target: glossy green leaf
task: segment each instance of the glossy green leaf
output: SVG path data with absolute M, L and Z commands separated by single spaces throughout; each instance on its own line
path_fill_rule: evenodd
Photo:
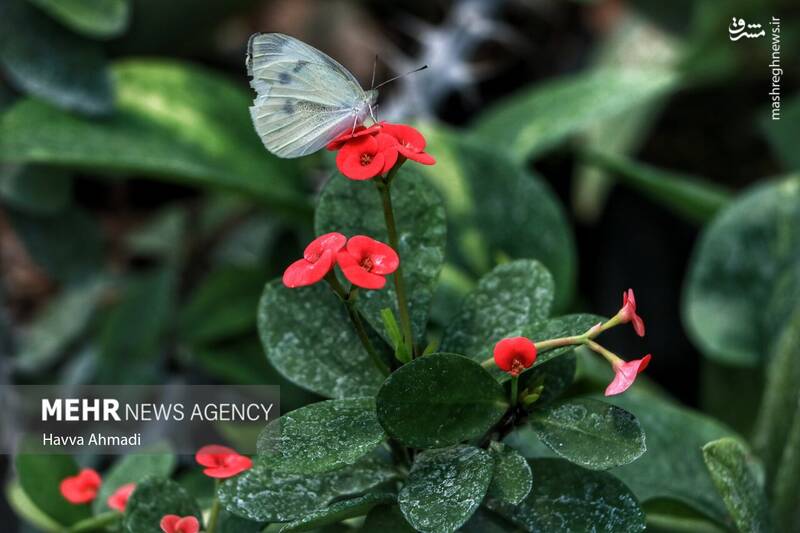
M 7 75 L 10 83 L 27 93 L 44 99 L 62 108 L 89 114 L 106 114 L 112 111 L 113 103 L 112 86 L 103 52 L 99 45 L 75 35 L 54 21 L 24 0 L 5 0 L 0 7 L 0 64 Z M 63 112 L 58 110 L 52 110 L 56 115 Z
M 314 511 L 325 507 L 344 496 L 361 493 L 396 477 L 396 473 L 390 465 L 372 456 L 360 461 L 354 465 L 344 467 L 338 470 L 316 475 L 301 475 L 277 473 L 269 469 L 261 462 L 256 460 L 253 468 L 236 477 L 225 481 L 220 488 L 219 495 L 222 505 L 230 512 L 248 519 L 261 522 L 284 522 L 298 519 Z
M 73 458 L 65 455 L 27 454 L 21 454 L 16 456 L 14 463 L 20 485 L 31 504 L 49 518 L 62 526 L 70 526 L 90 516 L 92 508 L 88 505 L 74 505 L 70 503 L 61 495 L 59 487 L 62 480 L 78 473 L 79 469 Z
M 475 123 L 474 130 L 484 143 L 508 152 L 518 161 L 539 155 L 571 135 L 582 132 L 603 119 L 611 118 L 664 94 L 676 85 L 676 75 L 669 69 L 656 67 L 649 69 L 606 68 L 557 79 L 525 90 L 501 101 L 483 113 Z
M 535 476 L 535 484 L 527 498 L 515 507 L 489 498 L 488 506 L 529 532 L 575 531 L 586 531 L 615 533 L 638 532 L 645 530 L 645 516 L 635 496 L 620 480 L 605 472 L 587 470 L 560 459 L 539 459 L 529 461 Z
M 17 165 L 0 165 L 0 201 L 22 211 L 38 214 L 55 214 L 68 206 L 72 199 L 73 182 L 69 173 L 61 169 L 39 166 Z
M 636 417 L 621 408 L 597 400 L 581 398 L 568 401 L 531 413 L 530 422 L 540 439 L 558 455 L 563 458 L 587 468 L 600 470 L 632 463 L 646 451 L 645 435 Z
M 365 515 L 373 508 L 379 505 L 395 502 L 395 496 L 390 493 L 369 493 L 361 496 L 336 502 L 327 507 L 316 510 L 299 519 L 285 525 L 281 530 L 288 532 L 310 531 L 322 526 L 336 523 L 347 519 Z
M 150 476 L 162 478 L 166 478 L 170 476 L 176 465 L 176 457 L 170 451 L 168 446 L 164 445 L 148 449 L 146 454 L 135 454 L 123 456 L 103 475 L 103 481 L 97 497 L 93 503 L 93 507 L 96 514 L 109 511 L 107 500 L 120 487 L 129 483 L 140 483 Z
M 534 260 L 518 260 L 495 267 L 479 281 L 478 287 L 467 296 L 457 316 L 446 328 L 441 341 L 441 351 L 465 354 L 482 361 L 491 356 L 494 345 L 501 339 L 512 336 L 526 326 L 544 320 L 550 315 L 554 294 L 554 283 L 552 277 L 542 264 Z
M 77 337 L 84 331 L 93 315 L 99 299 L 109 286 L 103 279 L 94 279 L 78 285 L 65 287 L 61 293 L 48 303 L 41 313 L 19 339 L 18 350 L 15 360 L 15 367 L 22 372 L 35 372 L 56 361 Z
M 555 309 L 563 311 L 572 300 L 575 287 L 576 263 L 574 238 L 566 216 L 558 198 L 542 178 L 525 170 L 485 143 L 465 138 L 464 133 L 427 125 L 421 128 L 429 142 L 426 150 L 437 157 L 437 165 L 421 168 L 431 184 L 438 189 L 445 203 L 448 220 L 448 260 L 467 269 L 475 278 L 485 274 L 496 264 L 509 259 L 531 258 L 540 261 L 552 274 L 556 284 Z
M 706 356 L 725 364 L 741 366 L 757 366 L 768 355 L 771 342 L 782 328 L 785 307 L 796 303 L 800 292 L 800 277 L 797 273 L 800 266 L 800 178 L 792 177 L 780 181 L 761 184 L 751 189 L 722 211 L 705 230 L 693 254 L 684 296 L 684 321 L 693 340 Z
M 447 533 L 455 531 L 470 518 L 480 505 L 490 485 L 494 465 L 492 457 L 485 451 L 471 446 L 461 445 L 449 448 L 425 451 L 417 455 L 406 483 L 398 495 L 398 503 L 403 514 L 411 525 L 419 531 L 435 533 Z
M 658 205 L 663 205 L 682 218 L 700 224 L 705 223 L 732 200 L 732 194 L 722 187 L 699 177 L 685 175 L 661 169 L 633 161 L 621 156 L 592 152 L 585 155 L 584 160 L 602 170 L 622 183 L 636 190 Z
M 139 483 L 127 503 L 123 520 L 123 526 L 126 533 L 160 533 L 159 523 L 163 516 L 170 514 L 182 516 L 195 516 L 202 522 L 201 512 L 196 501 L 177 483 L 169 479 L 158 477 L 150 477 Z
M 235 515 L 224 510 L 220 512 L 216 531 L 219 533 L 261 533 L 264 528 L 263 524 L 259 522 L 255 522 Z
M 488 430 L 502 417 L 508 407 L 508 403 L 504 389 L 480 365 L 460 355 L 442 353 L 425 356 L 403 366 L 386 379 L 377 396 L 377 413 L 379 421 L 388 434 L 408 446 L 423 448 L 434 448 L 446 446 L 483 435 Z
M 613 473 L 623 481 L 642 502 L 666 498 L 679 501 L 720 523 L 725 523 L 728 515 L 724 504 L 715 489 L 705 467 L 701 450 L 705 443 L 726 436 L 731 436 L 732 432 L 715 420 L 647 394 L 633 394 L 629 391 L 625 394 L 606 399 L 635 415 L 644 429 L 647 440 L 647 452 L 634 462 L 614 469 Z
M 9 506 L 21 519 L 24 523 L 29 524 L 38 529 L 34 530 L 49 533 L 62 533 L 63 527 L 36 507 L 21 487 L 18 482 L 11 482 L 5 488 L 4 495 Z
M 384 440 L 386 436 L 376 417 L 374 398 L 332 400 L 315 403 L 288 413 L 268 424 L 258 440 L 258 452 L 265 465 L 279 472 L 302 474 L 322 473 L 352 464 L 371 452 Z
M 370 396 L 375 394 L 383 379 L 383 375 L 374 365 L 358 339 L 343 304 L 330 288 L 323 284 L 297 289 L 287 289 L 279 279 L 266 284 L 259 306 L 258 317 L 258 327 L 263 347 L 269 361 L 281 374 L 294 383 L 324 396 L 337 398 Z
M 266 280 L 263 268 L 222 267 L 209 274 L 194 291 L 190 299 L 180 311 L 178 330 L 181 339 L 192 344 L 202 344 L 221 340 L 250 332 L 255 329 L 259 297 Z
M 59 281 L 74 283 L 83 283 L 102 269 L 102 236 L 96 220 L 83 209 L 73 208 L 51 215 L 36 215 L 15 210 L 8 210 L 9 219 L 17 235 L 36 264 L 43 268 L 50 276 Z M 80 235 L 81 239 L 74 239 L 75 235 Z
M 409 164 L 400 170 L 391 185 L 391 193 L 400 246 L 399 253 L 408 296 L 413 331 L 416 342 L 422 345 L 434 289 L 443 263 L 446 238 L 445 212 L 438 194 L 425 184 L 418 170 Z M 371 181 L 353 181 L 336 174 L 326 185 L 320 196 L 315 218 L 315 228 L 318 235 L 337 230 L 347 236 L 366 235 L 385 243 L 388 239 L 381 198 L 376 184 Z M 373 328 L 389 340 L 381 315 L 382 309 L 389 308 L 399 317 L 394 286 L 390 277 L 382 290 L 360 291 L 357 304 Z
M 418 531 L 408 523 L 397 505 L 381 505 L 372 509 L 367 516 L 360 530 L 364 533 L 374 532 L 389 533 L 415 533 Z
M 542 390 L 535 404 L 538 408 L 549 404 L 561 396 L 574 382 L 577 368 L 577 359 L 573 353 L 561 356 L 534 367 L 523 374 L 519 387 L 520 391 L 527 388 L 531 389 L 541 386 Z
M 772 498 L 775 515 L 780 524 L 800 524 L 800 509 L 797 505 L 797 496 L 800 492 L 800 397 L 798 397 L 798 404 L 795 408 L 790 430 L 787 436 L 780 464 L 780 468 L 775 477 L 772 490 Z
M 766 533 L 774 530 L 766 497 L 755 476 L 749 463 L 753 460 L 748 449 L 739 441 L 733 438 L 727 437 L 706 444 L 703 448 L 703 456 L 713 482 L 726 505 L 739 530 L 756 533 Z
M 130 10 L 129 0 L 28 0 L 45 11 L 51 16 L 70 28 L 87 36 L 103 38 L 116 36 L 124 30 L 128 22 Z
M 533 484 L 533 479 L 531 469 L 525 458 L 512 448 L 502 443 L 493 442 L 489 450 L 494 462 L 493 476 L 488 492 L 488 496 L 502 502 L 514 505 L 519 504 L 529 493 Z
M 294 163 L 276 159 L 266 152 L 254 131 L 247 110 L 252 100 L 243 88 L 202 69 L 177 62 L 132 60 L 116 63 L 112 72 L 117 91 L 117 109 L 113 116 L 100 122 L 59 111 L 42 102 L 30 99 L 20 100 L 0 117 L 0 160 L 21 163 L 37 163 L 86 168 L 99 173 L 134 174 L 205 187 L 228 189 L 244 192 L 257 199 L 298 209 L 301 214 L 308 206 L 299 194 Z

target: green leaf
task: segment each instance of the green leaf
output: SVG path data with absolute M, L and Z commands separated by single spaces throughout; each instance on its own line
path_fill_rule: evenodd
M 20 485 L 31 504 L 52 520 L 63 526 L 69 526 L 91 516 L 91 507 L 87 505 L 74 505 L 70 503 L 61 495 L 59 487 L 62 480 L 78 473 L 79 469 L 73 458 L 65 455 L 27 454 L 20 454 L 15 457 L 15 466 Z
M 129 19 L 130 9 L 128 0 L 28 0 L 45 11 L 51 16 L 71 29 L 90 37 L 104 38 L 117 36 L 124 31 Z
M 268 424 L 258 440 L 258 454 L 265 465 L 279 472 L 302 474 L 322 473 L 352 464 L 371 452 L 384 440 L 386 436 L 376 417 L 374 398 L 360 398 L 318 402 L 291 412 Z
M 461 445 L 449 448 L 425 451 L 417 455 L 405 485 L 399 493 L 398 500 L 401 511 L 411 525 L 419 531 L 442 533 L 454 532 L 472 516 L 479 506 L 489 487 L 492 478 L 493 460 L 487 452 L 471 446 Z
M 93 504 L 95 514 L 109 511 L 106 500 L 120 487 L 129 483 L 140 483 L 150 476 L 162 478 L 169 477 L 176 466 L 176 456 L 169 451 L 169 446 L 158 446 L 147 450 L 146 454 L 135 454 L 123 456 L 103 475 L 103 483 Z
M 6 485 L 5 496 L 7 501 L 11 509 L 24 521 L 35 527 L 35 531 L 43 531 L 49 533 L 62 533 L 63 527 L 36 507 L 17 482 L 13 482 Z
M 373 508 L 368 514 L 364 523 L 359 531 L 366 533 L 372 532 L 391 533 L 416 533 L 417 530 L 409 525 L 402 513 L 397 505 L 383 505 Z
M 108 119 L 96 121 L 59 111 L 40 101 L 23 98 L 0 116 L 0 160 L 22 163 L 40 163 L 89 169 L 95 173 L 134 174 L 194 185 L 242 191 L 257 199 L 304 212 L 308 206 L 298 191 L 296 168 L 293 163 L 272 157 L 266 152 L 254 131 L 247 110 L 252 100 L 244 89 L 203 69 L 176 62 L 133 60 L 115 63 L 112 72 L 117 90 L 117 111 Z
M 722 211 L 705 230 L 693 254 L 685 289 L 683 315 L 689 334 L 705 356 L 725 364 L 740 366 L 756 366 L 764 360 L 775 337 L 789 313 L 783 312 L 786 306 L 793 306 L 800 294 L 800 277 L 797 273 L 800 268 L 800 177 L 795 176 L 781 181 L 760 184 L 744 194 Z
M 800 398 L 798 398 L 798 404 L 795 409 L 791 427 L 787 437 L 780 463 L 780 467 L 773 484 L 773 497 L 775 514 L 780 524 L 795 524 L 800 523 L 800 509 L 797 505 L 797 495 L 800 491 Z
M 706 465 L 717 490 L 722 497 L 739 530 L 756 533 L 774 531 L 766 497 L 748 463 L 753 460 L 748 449 L 736 439 L 728 437 L 707 443 L 703 448 L 703 455 Z
M 62 282 L 81 283 L 97 273 L 101 268 L 103 259 L 102 238 L 98 223 L 86 212 L 81 209 L 75 208 L 52 215 L 36 215 L 15 210 L 7 211 L 12 226 L 33 260 L 55 279 Z M 81 239 L 75 239 L 75 235 L 80 235 Z
M 61 169 L 39 166 L 15 165 L 0 166 L 0 198 L 9 205 L 19 210 L 36 214 L 54 214 L 61 211 L 69 205 L 72 199 L 73 182 L 69 173 Z
M 280 531 L 310 531 L 322 526 L 336 523 L 347 519 L 365 515 L 373 508 L 379 505 L 393 503 L 396 495 L 389 493 L 371 493 L 365 495 L 337 502 L 325 508 L 314 511 L 299 519 L 285 525 Z
M 659 66 L 649 69 L 605 68 L 560 78 L 525 90 L 500 102 L 483 113 L 475 123 L 474 130 L 484 143 L 509 153 L 518 161 L 537 156 L 571 135 L 582 132 L 602 120 L 614 117 L 666 93 L 676 86 L 676 75 L 669 69 Z
M 636 190 L 655 203 L 664 206 L 680 217 L 699 224 L 705 223 L 731 201 L 731 192 L 703 178 L 676 173 L 636 162 L 621 156 L 596 152 L 590 152 L 583 158 L 590 164 L 605 171 L 622 183 Z
M 228 511 L 253 521 L 266 522 L 284 522 L 298 519 L 316 510 L 326 507 L 343 496 L 361 493 L 395 478 L 397 474 L 391 465 L 373 457 L 368 457 L 351 466 L 347 466 L 337 470 L 316 475 L 306 475 L 284 474 L 272 471 L 259 460 L 255 461 L 253 468 L 236 477 L 225 481 L 220 488 L 219 497 L 222 504 Z
M 724 504 L 718 495 L 706 470 L 701 451 L 702 446 L 709 441 L 732 435 L 731 431 L 714 420 L 687 409 L 681 408 L 651 395 L 642 394 L 638 395 L 629 393 L 606 399 L 634 414 L 643 428 L 647 437 L 647 453 L 632 463 L 612 470 L 628 486 L 642 502 L 666 498 L 679 501 L 720 523 L 726 523 L 728 514 Z
M 415 341 L 422 345 L 434 290 L 443 263 L 446 238 L 445 212 L 438 194 L 425 184 L 417 169 L 409 165 L 401 169 L 392 182 L 391 193 L 398 234 L 400 258 L 407 292 Z M 315 218 L 315 230 L 318 235 L 337 230 L 347 236 L 366 235 L 385 243 L 388 239 L 380 193 L 375 183 L 368 181 L 353 181 L 336 174 L 326 185 L 320 196 Z M 370 325 L 386 339 L 391 339 L 382 321 L 381 311 L 389 307 L 398 317 L 397 300 L 393 282 L 388 278 L 386 286 L 382 290 L 360 291 L 357 304 Z
M 264 529 L 264 525 L 262 523 L 251 521 L 235 515 L 223 510 L 220 514 L 216 532 L 221 533 L 259 533 Z
M 795 141 L 800 133 L 797 126 L 800 122 L 800 95 L 795 95 L 783 103 L 782 120 L 771 120 L 771 117 L 765 117 L 762 123 L 762 128 L 774 152 L 783 163 L 786 170 L 800 170 L 800 156 L 797 151 Z
M 489 499 L 487 506 L 530 532 L 581 531 L 620 533 L 645 531 L 645 516 L 635 496 L 621 481 L 606 472 L 587 470 L 560 459 L 538 459 L 530 461 L 530 465 L 536 476 L 535 485 L 526 499 L 517 506 L 513 506 Z
M 202 516 L 197 503 L 180 485 L 171 480 L 158 477 L 150 477 L 139 483 L 127 503 L 123 520 L 123 527 L 127 533 L 160 533 L 159 523 L 163 516 L 170 514 L 182 516 L 195 516 L 202 523 Z
M 255 329 L 259 297 L 265 282 L 265 274 L 262 268 L 222 267 L 209 274 L 194 291 L 190 299 L 181 310 L 178 327 L 178 332 L 182 340 L 194 344 L 203 344 L 221 340 L 249 332 Z
M 35 372 L 54 362 L 85 329 L 94 313 L 98 300 L 108 287 L 106 280 L 94 279 L 78 285 L 65 287 L 44 309 L 19 339 L 18 351 L 15 361 L 15 366 L 19 371 L 28 373 Z
M 383 379 L 383 375 L 375 366 L 359 341 L 342 302 L 328 287 L 322 284 L 296 289 L 287 289 L 278 279 L 266 285 L 259 305 L 258 318 L 258 327 L 263 347 L 269 361 L 286 378 L 300 386 L 324 396 L 337 398 L 373 396 Z
M 645 436 L 641 426 L 635 416 L 620 408 L 597 400 L 581 398 L 560 403 L 542 410 L 535 410 L 530 417 L 530 422 L 540 439 L 558 455 L 572 462 L 591 469 L 600 470 L 632 463 L 646 451 Z
M 75 35 L 62 27 L 24 0 L 5 0 L 0 7 L 0 64 L 7 75 L 9 82 L 23 91 L 46 100 L 64 109 L 90 114 L 106 114 L 112 111 L 113 105 L 112 85 L 106 66 L 105 57 L 99 45 Z M 55 114 L 62 113 L 54 109 Z M 40 128 L 40 133 L 46 132 Z
M 502 339 L 511 336 L 526 326 L 546 319 L 550 314 L 554 296 L 554 279 L 542 264 L 534 260 L 517 260 L 496 267 L 479 281 L 478 287 L 467 296 L 457 316 L 446 328 L 442 338 L 442 351 L 469 355 L 481 361 L 491 356 L 494 345 Z
M 555 309 L 560 310 L 566 308 L 573 298 L 576 272 L 575 242 L 566 215 L 557 197 L 544 180 L 538 176 L 530 173 L 485 143 L 464 138 L 463 132 L 428 125 L 424 129 L 428 143 L 428 151 L 438 158 L 437 165 L 421 168 L 431 184 L 438 189 L 444 199 L 448 220 L 448 259 L 467 269 L 476 277 L 483 275 L 495 265 L 507 259 L 533 258 L 540 261 L 552 274 L 556 284 Z
M 543 387 L 540 395 L 535 404 L 538 407 L 544 406 L 552 402 L 562 395 L 574 382 L 577 366 L 577 359 L 573 353 L 552 359 L 544 364 L 539 365 L 524 373 L 519 387 L 521 391 L 527 388 L 531 389 L 539 385 Z
M 483 435 L 505 414 L 508 404 L 504 389 L 479 365 L 460 355 L 441 353 L 419 358 L 401 367 L 388 377 L 377 394 L 377 413 L 379 421 L 387 433 L 408 446 L 423 448 L 433 448 L 446 446 Z
M 531 468 L 525 458 L 512 448 L 502 443 L 493 442 L 489 450 L 494 462 L 493 476 L 487 495 L 499 501 L 514 505 L 519 504 L 529 493 L 533 484 Z

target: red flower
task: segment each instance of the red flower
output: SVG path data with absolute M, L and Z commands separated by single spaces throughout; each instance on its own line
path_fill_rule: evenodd
M 129 499 L 136 487 L 136 483 L 130 483 L 120 486 L 107 500 L 107 504 L 109 508 L 120 512 L 124 512 Z
M 94 469 L 82 469 L 76 476 L 66 477 L 60 484 L 60 491 L 63 497 L 72 504 L 84 504 L 90 502 L 95 499 L 102 483 L 101 477 Z
M 636 314 L 636 303 L 633 290 L 629 288 L 623 295 L 622 307 L 618 313 L 621 323 L 625 323 L 632 322 L 635 332 L 642 338 L 645 334 L 645 327 L 642 318 Z
M 165 515 L 160 522 L 160 528 L 165 533 L 198 533 L 200 528 L 199 520 L 193 516 L 181 517 L 177 515 Z
M 503 339 L 496 344 L 494 348 L 494 359 L 497 366 L 504 371 L 515 377 L 519 375 L 523 370 L 531 367 L 535 361 L 537 356 L 537 349 L 534 343 L 525 337 L 511 337 Z
M 252 467 L 252 460 L 245 456 L 240 455 L 234 450 L 227 447 L 216 445 L 210 445 L 202 448 L 196 453 L 196 461 L 201 465 L 207 467 L 204 471 L 204 474 L 213 478 L 223 479 L 232 477 Z
M 311 285 L 323 279 L 332 269 L 336 261 L 336 253 L 344 247 L 347 238 L 339 233 L 333 232 L 318 237 L 307 246 L 304 252 L 304 257 L 291 264 L 285 271 L 283 277 L 283 282 L 286 287 L 293 288 Z
M 398 144 L 397 149 L 401 155 L 407 158 L 426 165 L 434 165 L 435 159 L 424 151 L 426 145 L 426 141 L 422 134 L 414 128 L 406 125 L 386 123 L 382 125 L 382 132 L 395 138 Z
M 351 179 L 358 180 L 366 180 L 388 172 L 396 164 L 398 157 L 398 149 L 397 142 L 393 136 L 379 133 L 375 135 L 366 135 L 347 141 L 338 152 L 336 159 L 337 166 L 342 174 Z
M 628 389 L 634 382 L 638 374 L 645 370 L 649 363 L 651 358 L 651 354 L 647 354 L 643 358 L 626 362 L 620 359 L 612 363 L 613 368 L 615 373 L 615 377 L 605 390 L 605 396 L 610 396 L 620 394 Z
M 384 276 L 391 274 L 397 270 L 400 261 L 398 255 L 390 246 L 365 236 L 354 236 L 348 240 L 345 248 L 337 254 L 337 261 L 344 275 L 352 284 L 365 289 L 380 289 L 384 287 L 386 281 Z
M 342 134 L 327 145 L 327 150 L 332 151 L 338 150 L 341 148 L 348 142 L 354 139 L 364 136 L 377 134 L 381 131 L 382 123 L 378 123 L 368 127 L 359 124 L 353 131 L 346 132 Z

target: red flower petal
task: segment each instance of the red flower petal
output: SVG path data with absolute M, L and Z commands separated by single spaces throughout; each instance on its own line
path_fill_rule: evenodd
M 337 166 L 342 174 L 351 179 L 360 180 L 371 179 L 380 174 L 384 166 L 385 160 L 385 155 L 380 151 L 378 142 L 374 136 L 367 136 L 351 140 L 339 150 L 336 160 Z
M 496 365 L 501 369 L 515 376 L 522 372 L 523 369 L 531 367 L 535 361 L 537 354 L 537 349 L 534 343 L 525 337 L 510 337 L 500 341 L 495 345 L 493 354 Z
M 629 289 L 623 293 L 622 307 L 618 313 L 621 323 L 627 323 L 632 322 L 635 332 L 642 338 L 645 334 L 645 327 L 642 318 L 636 314 L 637 307 L 633 289 Z
M 285 271 L 283 277 L 283 282 L 286 287 L 291 288 L 301 287 L 311 285 L 320 281 L 325 277 L 334 265 L 335 257 L 334 253 L 330 250 L 325 250 L 320 258 L 316 262 L 312 262 L 305 259 L 300 259 L 291 264 Z
M 372 267 L 368 269 L 372 274 L 386 275 L 394 273 L 398 268 L 400 260 L 394 249 L 383 243 L 366 236 L 358 235 L 349 239 L 346 246 L 347 253 L 356 259 L 359 263 L 368 260 Z
M 424 151 L 426 145 L 426 141 L 424 137 L 419 131 L 408 125 L 384 123 L 381 132 L 393 136 L 398 142 L 401 148 L 412 152 L 417 153 Z
M 198 533 L 200 528 L 199 520 L 193 516 L 181 517 L 177 515 L 165 515 L 160 522 L 160 528 L 165 533 Z
M 320 236 L 313 240 L 304 250 L 304 258 L 309 261 L 314 262 L 320 259 L 324 251 L 329 250 L 335 254 L 345 246 L 347 238 L 342 234 L 337 232 L 332 232 Z
M 651 354 L 648 354 L 642 358 L 614 365 L 615 377 L 605 390 L 605 396 L 610 396 L 620 394 L 628 389 L 634 382 L 638 374 L 645 370 L 651 359 Z
M 422 164 L 428 165 L 432 165 L 436 163 L 436 160 L 432 156 L 427 153 L 423 152 L 412 153 L 407 150 L 400 149 L 401 154 L 407 158 L 415 161 Z
M 94 469 L 83 469 L 75 476 L 65 478 L 60 484 L 60 491 L 63 497 L 72 504 L 82 504 L 90 502 L 95 499 L 102 483 L 100 475 Z
M 357 126 L 354 131 L 348 130 L 332 141 L 327 146 L 327 150 L 332 151 L 338 150 L 349 141 L 353 139 L 368 135 L 374 135 L 381 131 L 382 124 L 374 124 L 368 128 L 361 125 Z
M 119 512 L 124 512 L 128 501 L 131 495 L 134 491 L 136 487 L 136 483 L 131 483 L 120 486 L 107 500 L 108 507 Z
M 252 467 L 252 460 L 248 457 L 240 455 L 235 450 L 223 446 L 212 445 L 201 448 L 196 455 L 196 460 L 200 465 L 208 467 L 204 470 L 204 474 L 210 477 L 222 479 L 232 477 Z
M 358 263 L 357 259 L 346 251 L 341 251 L 337 256 L 337 261 L 341 270 L 344 275 L 352 284 L 361 288 L 374 290 L 381 289 L 385 286 L 386 281 L 383 276 L 371 273 Z
M 384 155 L 384 164 L 380 173 L 385 174 L 393 168 L 398 159 L 398 145 L 397 141 L 393 136 L 380 133 L 375 137 L 378 144 L 378 150 Z

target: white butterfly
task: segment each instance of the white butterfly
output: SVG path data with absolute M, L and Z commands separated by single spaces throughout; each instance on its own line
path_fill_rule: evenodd
M 295 158 L 318 151 L 341 134 L 352 129 L 371 114 L 378 95 L 377 90 L 364 91 L 354 75 L 326 54 L 292 37 L 278 33 L 254 34 L 248 44 L 247 68 L 251 83 L 257 94 L 250 112 L 256 130 L 266 148 L 275 155 L 285 158 Z

